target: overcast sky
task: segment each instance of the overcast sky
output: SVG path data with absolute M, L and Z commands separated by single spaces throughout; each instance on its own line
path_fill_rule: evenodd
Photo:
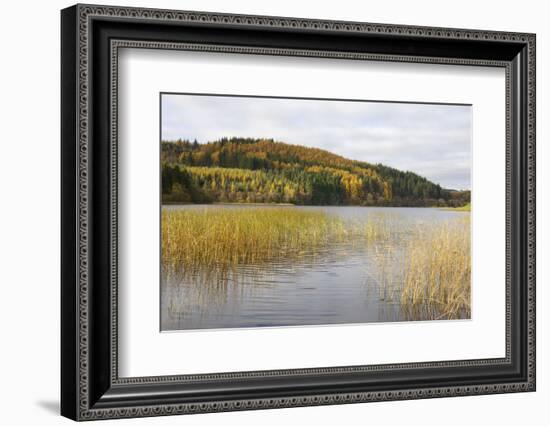
M 382 163 L 399 169 L 413 171 L 449 189 L 470 189 L 471 157 L 471 106 L 448 105 L 334 101 L 184 95 L 163 94 L 162 99 L 162 140 L 190 139 L 204 143 L 226 137 L 271 138 L 283 142 L 321 148 L 348 158 L 373 163 Z

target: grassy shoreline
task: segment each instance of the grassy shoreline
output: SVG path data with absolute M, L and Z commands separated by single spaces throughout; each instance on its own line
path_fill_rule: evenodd
M 467 212 L 471 212 L 471 203 L 467 203 L 466 205 L 459 207 L 442 207 L 440 208 L 441 210 L 450 211 Z
M 458 207 L 419 206 L 386 205 L 325 205 L 299 204 L 286 203 L 240 202 L 222 202 L 204 203 L 182 202 L 163 201 L 161 206 L 174 206 L 213 205 L 211 206 L 220 205 L 256 206 L 304 207 L 339 207 L 362 208 L 416 208 L 435 209 L 451 211 L 470 211 L 470 203 L 464 206 Z

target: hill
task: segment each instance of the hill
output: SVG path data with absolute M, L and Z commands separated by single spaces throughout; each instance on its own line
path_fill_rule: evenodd
M 206 203 L 210 202 L 287 203 L 302 205 L 355 205 L 459 207 L 469 202 L 469 191 L 457 191 L 447 190 L 421 176 L 411 172 L 399 170 L 379 164 L 375 165 L 345 158 L 321 149 L 283 143 L 270 139 L 224 138 L 217 141 L 201 144 L 184 140 L 161 142 L 162 182 L 162 202 L 183 202 Z

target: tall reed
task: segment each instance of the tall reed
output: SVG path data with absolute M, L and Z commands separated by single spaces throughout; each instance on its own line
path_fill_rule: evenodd
M 320 212 L 302 211 L 286 208 L 248 208 L 240 209 L 162 211 L 162 258 L 164 266 L 181 267 L 215 267 L 223 269 L 242 264 L 259 264 L 291 256 L 295 257 L 308 256 L 325 247 L 331 242 L 346 239 L 350 232 L 341 219 Z
M 404 263 L 403 286 L 401 292 L 401 304 L 407 317 L 411 319 L 419 318 L 424 319 L 446 319 L 469 318 L 471 313 L 471 264 L 470 241 L 470 224 L 469 215 L 454 220 L 419 228 L 405 246 L 403 255 Z

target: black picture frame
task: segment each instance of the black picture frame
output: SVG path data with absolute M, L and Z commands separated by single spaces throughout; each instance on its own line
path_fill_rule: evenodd
M 61 131 L 62 254 L 61 279 L 61 414 L 75 420 L 84 420 L 240 410 L 530 391 L 535 391 L 535 34 L 256 16 L 87 5 L 78 4 L 61 11 L 61 98 L 62 102 Z M 116 120 L 117 48 L 126 46 L 165 49 L 188 48 L 274 55 L 294 55 L 350 59 L 494 66 L 506 68 L 506 231 L 506 354 L 505 358 L 367 366 L 330 366 L 314 369 L 265 371 L 185 376 L 118 378 L 117 349 L 117 215 Z

